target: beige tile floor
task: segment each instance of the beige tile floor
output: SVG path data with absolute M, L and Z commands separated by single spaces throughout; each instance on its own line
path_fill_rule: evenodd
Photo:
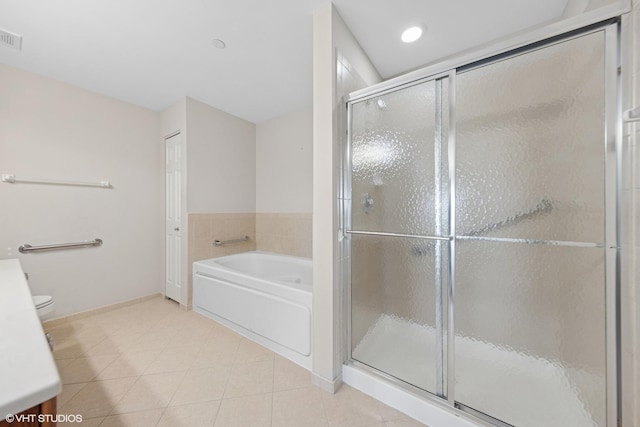
M 63 392 L 58 397 L 58 413 L 62 415 L 83 415 L 82 426 L 122 426 L 143 427 L 147 426 L 284 427 L 346 426 L 387 427 L 415 427 L 423 425 L 356 390 L 345 385 L 334 395 L 322 391 L 311 384 L 309 372 L 217 323 L 193 312 L 182 311 L 176 304 L 161 297 L 53 327 L 46 327 L 56 342 L 54 354 L 63 382 Z M 57 424 L 73 426 L 79 423 Z

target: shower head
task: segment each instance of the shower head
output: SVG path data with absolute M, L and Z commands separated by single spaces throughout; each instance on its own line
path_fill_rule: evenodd
M 387 104 L 382 98 L 378 98 L 375 102 L 375 104 L 373 104 L 379 108 L 377 109 L 384 110 L 387 108 Z M 369 100 L 364 101 L 366 106 L 370 106 L 372 100 L 368 99 Z

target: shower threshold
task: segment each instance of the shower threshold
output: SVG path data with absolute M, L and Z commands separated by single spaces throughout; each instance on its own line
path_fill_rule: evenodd
M 522 427 L 556 426 L 569 427 L 601 426 L 605 424 L 604 420 L 594 419 L 586 409 L 597 403 L 596 399 L 606 387 L 604 378 L 574 367 L 568 376 L 567 370 L 557 361 L 528 355 L 511 348 L 498 346 L 463 336 L 457 336 L 455 341 L 456 361 L 456 400 L 470 407 Z M 412 379 L 413 384 L 424 389 L 433 389 L 436 382 L 435 328 L 417 324 L 395 316 L 382 314 L 352 352 L 352 359 L 374 367 L 386 374 L 403 380 Z M 427 400 L 400 389 L 354 366 L 345 366 L 342 373 L 345 382 L 430 425 L 467 426 L 472 425 L 459 418 L 446 421 L 440 418 L 447 415 L 441 412 L 450 408 L 443 405 L 433 408 L 420 407 L 426 405 L 432 406 Z M 582 390 L 593 390 L 593 396 L 578 395 L 571 386 L 578 381 Z M 478 387 L 460 387 L 458 379 L 463 379 L 468 385 L 472 380 Z M 491 384 L 491 393 L 484 392 L 482 384 Z M 421 351 L 416 351 L 417 346 L 421 346 Z

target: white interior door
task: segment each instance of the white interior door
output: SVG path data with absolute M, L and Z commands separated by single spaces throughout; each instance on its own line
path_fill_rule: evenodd
M 177 134 L 165 139 L 166 157 L 165 155 L 166 163 L 165 169 L 166 173 L 166 206 L 165 210 L 166 216 L 166 283 L 165 296 L 181 303 L 182 274 L 181 251 L 182 246 L 181 231 L 182 227 L 181 186 L 182 173 L 181 158 L 181 135 Z

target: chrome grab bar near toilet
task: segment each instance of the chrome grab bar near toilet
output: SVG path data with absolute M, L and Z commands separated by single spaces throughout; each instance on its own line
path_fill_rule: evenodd
M 75 248 L 90 247 L 101 246 L 103 242 L 101 239 L 97 238 L 90 241 L 48 245 L 37 246 L 33 246 L 28 244 L 22 245 L 18 248 L 19 252 L 24 253 L 42 251 L 51 250 L 68 249 Z
M 227 244 L 238 243 L 248 241 L 250 240 L 249 236 L 245 236 L 242 238 L 235 239 L 220 241 L 222 240 L 215 240 L 213 244 L 216 246 L 221 246 Z

